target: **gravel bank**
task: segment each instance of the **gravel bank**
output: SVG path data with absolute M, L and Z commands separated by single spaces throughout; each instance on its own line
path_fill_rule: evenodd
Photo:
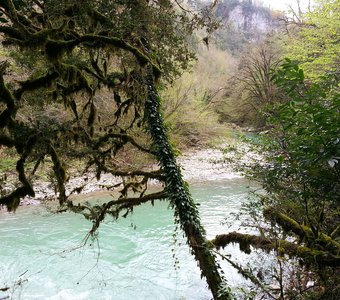
M 185 180 L 191 183 L 241 178 L 242 176 L 238 173 L 234 172 L 229 164 L 223 162 L 224 155 L 220 149 L 205 149 L 203 150 L 193 150 L 186 153 L 179 157 L 177 160 L 181 167 L 183 175 Z M 98 182 L 94 174 L 89 173 L 81 177 L 74 178 L 69 181 L 66 186 L 67 194 L 70 194 L 72 190 L 80 186 L 83 186 L 81 193 L 84 194 L 106 190 L 115 185 L 119 184 L 122 180 L 109 174 L 103 174 Z M 36 194 L 36 198 L 26 198 L 22 201 L 22 205 L 34 205 L 39 204 L 42 200 L 53 199 L 55 198 L 54 188 L 52 183 L 47 182 L 39 182 L 34 186 Z

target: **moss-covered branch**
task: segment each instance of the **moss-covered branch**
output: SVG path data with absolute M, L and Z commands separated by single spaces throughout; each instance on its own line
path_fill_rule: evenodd
M 233 244 L 236 243 L 240 245 L 240 250 L 248 254 L 249 254 L 251 250 L 250 248 L 251 246 L 257 249 L 260 249 L 267 252 L 274 250 L 278 251 L 281 255 L 286 254 L 292 257 L 296 257 L 302 259 L 305 264 L 317 264 L 321 266 L 340 266 L 340 256 L 331 253 L 326 251 L 322 251 L 314 249 L 283 240 L 270 239 L 260 236 L 239 233 L 237 232 L 232 232 L 227 234 L 221 235 L 217 235 L 214 239 L 210 241 L 213 246 L 217 248 L 225 247 L 229 244 Z
M 291 232 L 298 236 L 301 240 L 306 242 L 308 244 L 315 245 L 319 245 L 319 249 L 320 248 L 324 250 L 329 251 L 337 255 L 340 255 L 340 244 L 329 236 L 321 232 L 314 233 L 311 228 L 305 225 L 300 224 L 293 219 L 286 215 L 280 212 L 273 208 L 268 208 L 264 211 L 264 215 L 266 219 L 273 221 L 281 226 L 287 233 Z
M 23 39 L 24 37 L 20 31 L 12 27 L 6 26 L 0 26 L 0 33 L 4 33 L 7 36 L 14 39 L 19 41 Z
M 110 213 L 113 215 L 117 217 L 118 217 L 119 212 L 125 209 L 129 211 L 132 211 L 134 207 L 138 206 L 144 203 L 151 202 L 153 203 L 153 201 L 158 200 L 163 200 L 168 198 L 167 194 L 165 191 L 162 191 L 150 194 L 149 194 L 139 197 L 125 198 L 121 198 L 117 200 L 111 201 L 107 203 L 107 210 L 114 206 L 114 210 Z
M 135 207 L 148 202 L 152 202 L 152 203 L 156 200 L 162 200 L 167 198 L 167 193 L 164 191 L 149 194 L 139 197 L 129 197 L 121 198 L 117 200 L 113 200 L 101 205 L 90 207 L 83 205 L 78 205 L 74 206 L 72 202 L 68 202 L 68 208 L 59 210 L 59 212 L 63 212 L 67 210 L 73 211 L 77 213 L 82 213 L 85 217 L 93 222 L 93 225 L 90 234 L 92 234 L 97 231 L 97 230 L 107 214 L 109 214 L 117 218 L 122 210 L 126 210 L 125 216 L 130 212 L 132 212 Z
M 20 99 L 23 93 L 26 92 L 35 90 L 41 88 L 50 86 L 54 80 L 58 78 L 58 73 L 55 71 L 51 71 L 46 74 L 40 77 L 32 79 L 29 79 L 20 83 L 21 87 L 15 92 L 16 99 Z
M 123 40 L 119 38 L 93 34 L 87 34 L 80 37 L 79 37 L 78 41 L 81 43 L 99 43 L 96 45 L 100 46 L 102 45 L 109 46 L 109 45 L 117 48 L 131 52 L 138 60 L 139 62 L 142 66 L 148 64 L 146 63 L 151 63 L 150 59 L 145 55 L 137 48 L 131 45 Z
M 154 150 L 148 149 L 140 145 L 130 136 L 126 134 L 109 133 L 99 139 L 98 140 L 95 145 L 93 149 L 97 149 L 107 142 L 108 140 L 113 139 L 119 139 L 126 143 L 129 142 L 139 150 L 143 152 L 151 154 L 155 154 Z
M 105 173 L 109 173 L 115 176 L 124 177 L 131 177 L 142 176 L 151 179 L 155 179 L 160 181 L 164 181 L 165 177 L 162 171 L 161 170 L 153 171 L 144 171 L 140 170 L 128 171 L 124 171 L 112 169 L 108 167 L 105 165 L 101 165 L 100 167 Z
M 140 65 L 144 66 L 149 63 L 152 64 L 154 73 L 159 75 L 161 72 L 157 66 L 153 64 L 151 60 L 136 47 L 130 44 L 119 38 L 110 36 L 106 36 L 98 34 L 87 34 L 80 36 L 78 36 L 74 39 L 70 40 L 65 40 L 47 39 L 46 43 L 41 44 L 41 46 L 45 45 L 45 50 L 48 57 L 54 60 L 61 56 L 65 51 L 70 51 L 77 46 L 81 45 L 88 46 L 92 48 L 98 48 L 110 46 L 127 51 L 131 53 L 135 56 L 138 61 Z

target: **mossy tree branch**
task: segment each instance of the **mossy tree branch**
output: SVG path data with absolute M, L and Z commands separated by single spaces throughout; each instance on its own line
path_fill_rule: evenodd
M 280 212 L 273 208 L 268 208 L 264 210 L 264 216 L 269 220 L 273 221 L 281 226 L 284 231 L 288 233 L 293 233 L 299 237 L 301 241 L 304 241 L 308 245 L 314 248 L 320 248 L 324 250 L 328 251 L 336 255 L 340 255 L 340 244 L 329 236 L 319 231 L 320 232 L 315 233 L 312 229 L 305 225 L 300 224 L 293 219 L 286 215 Z
M 251 252 L 250 246 L 268 252 L 275 250 L 281 255 L 286 254 L 292 257 L 300 258 L 306 264 L 316 264 L 320 266 L 340 266 L 340 256 L 326 251 L 318 250 L 280 239 L 270 239 L 265 237 L 240 233 L 236 232 L 232 232 L 230 233 L 221 235 L 217 235 L 214 239 L 210 241 L 213 246 L 217 248 L 223 248 L 230 244 L 238 243 L 240 247 L 240 250 L 248 254 Z
M 44 75 L 40 77 L 32 79 L 29 79 L 20 83 L 21 87 L 17 90 L 15 92 L 15 96 L 19 101 L 22 96 L 24 92 L 27 92 L 36 90 L 41 88 L 50 86 L 58 77 L 58 73 L 55 71 L 50 70 Z
M 151 172 L 141 170 L 127 171 L 118 170 L 110 168 L 105 165 L 100 166 L 104 172 L 109 173 L 115 176 L 124 177 L 139 177 L 141 176 L 150 179 L 155 179 L 159 181 L 164 181 L 165 178 L 163 173 L 161 170 L 153 171 L 149 171 Z
M 78 213 L 82 213 L 87 219 L 91 220 L 93 224 L 92 228 L 89 233 L 89 234 L 93 235 L 98 229 L 101 223 L 107 215 L 111 215 L 115 218 L 118 218 L 121 211 L 126 210 L 124 217 L 133 211 L 134 207 L 150 202 L 153 204 L 155 200 L 163 200 L 167 199 L 167 195 L 165 191 L 161 191 L 154 193 L 149 194 L 139 197 L 126 197 L 115 200 L 110 201 L 102 205 L 92 207 L 84 205 L 74 205 L 70 201 L 67 203 L 68 207 L 66 208 L 59 209 L 58 212 L 63 212 L 69 210 Z
M 138 143 L 136 142 L 134 138 L 126 134 L 120 134 L 112 133 L 108 133 L 99 139 L 94 146 L 94 149 L 97 149 L 107 142 L 111 139 L 117 139 L 121 140 L 125 143 L 129 142 L 130 143 L 139 150 L 146 153 L 151 154 L 155 154 L 155 152 L 153 150 L 146 148 Z

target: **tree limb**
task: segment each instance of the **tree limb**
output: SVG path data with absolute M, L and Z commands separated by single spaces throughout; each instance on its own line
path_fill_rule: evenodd
M 254 235 L 244 234 L 236 232 L 232 232 L 230 233 L 221 235 L 217 235 L 214 239 L 210 241 L 213 246 L 217 248 L 224 247 L 232 243 L 238 243 L 240 247 L 240 250 L 248 254 L 250 253 L 250 246 L 268 252 L 275 250 L 282 254 L 286 254 L 293 257 L 297 257 L 303 260 L 307 264 L 317 264 L 320 266 L 340 266 L 340 256 L 331 253 L 326 251 L 322 251 L 303 246 L 284 240 L 276 240 Z
M 301 240 L 306 240 L 307 243 L 312 244 L 316 244 L 322 247 L 323 250 L 329 251 L 337 255 L 340 255 L 340 244 L 329 236 L 319 231 L 316 236 L 310 227 L 305 225 L 301 225 L 293 219 L 286 215 L 277 211 L 275 208 L 267 208 L 264 212 L 265 218 L 273 221 L 278 224 L 287 232 L 292 232 L 298 236 L 299 236 Z

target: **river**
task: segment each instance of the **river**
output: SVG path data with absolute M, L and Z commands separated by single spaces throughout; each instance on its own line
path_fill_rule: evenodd
M 8 286 L 8 290 L 0 293 L 0 298 L 7 297 L 15 300 L 47 299 L 54 300 L 87 299 L 142 300 L 147 299 L 206 300 L 212 298 L 205 282 L 200 279 L 200 272 L 184 241 L 181 231 L 175 231 L 173 221 L 173 211 L 169 209 L 167 202 L 159 202 L 154 205 L 143 205 L 136 208 L 133 214 L 126 218 L 115 221 L 107 219 L 100 227 L 98 238 L 82 246 L 83 239 L 90 228 L 91 224 L 81 216 L 71 213 L 51 214 L 42 206 L 20 207 L 16 214 L 0 211 L 0 288 Z M 237 213 L 242 205 L 248 198 L 248 183 L 243 178 L 195 184 L 191 186 L 194 199 L 198 202 L 202 221 L 210 238 L 217 234 L 239 229 L 241 220 L 233 221 L 231 228 L 225 225 L 225 219 L 231 213 Z M 246 284 L 235 271 L 223 261 L 222 265 L 229 284 L 234 287 Z M 238 251 L 237 247 L 229 246 L 226 251 L 241 261 L 247 261 L 247 257 Z M 98 200 L 102 201 L 109 196 L 97 195 L 91 201 Z

